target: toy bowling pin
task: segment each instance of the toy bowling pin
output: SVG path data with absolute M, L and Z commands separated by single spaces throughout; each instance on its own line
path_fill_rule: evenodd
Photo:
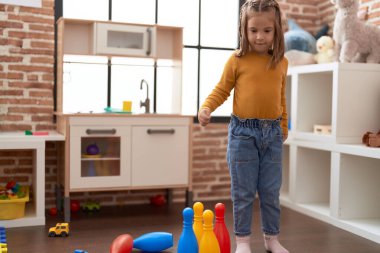
M 193 229 L 197 239 L 198 245 L 199 247 L 201 236 L 202 238 L 203 230 L 203 217 L 204 205 L 200 202 L 195 202 L 193 206 L 194 214 L 194 218 Z
M 183 230 L 182 232 L 179 240 L 177 252 L 180 253 L 198 253 L 198 243 L 194 232 L 192 227 L 193 223 L 194 213 L 193 209 L 192 209 L 188 207 L 183 210 L 182 215 L 183 213 Z
M 217 203 L 215 206 L 215 220 L 214 231 L 215 235 L 218 240 L 221 253 L 230 253 L 231 249 L 230 236 L 224 220 L 225 212 L 225 205 L 222 203 Z
M 213 231 L 213 223 L 214 215 L 212 211 L 210 210 L 205 210 L 203 213 L 203 222 L 204 220 L 203 227 L 203 232 L 201 240 L 199 246 L 199 253 L 221 253 L 220 250 L 219 243 Z
M 143 235 L 137 238 L 133 241 L 133 248 L 139 249 L 143 251 L 150 252 L 157 252 L 162 251 L 169 248 L 173 246 L 173 236 L 171 233 L 163 232 L 152 232 Z

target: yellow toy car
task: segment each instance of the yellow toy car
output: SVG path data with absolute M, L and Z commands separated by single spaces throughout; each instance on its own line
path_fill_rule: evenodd
M 7 249 L 7 244 L 5 243 L 0 243 L 0 253 L 7 253 L 8 252 Z
M 54 237 L 58 236 L 65 237 L 69 236 L 69 224 L 67 223 L 57 223 L 55 227 L 51 227 L 49 230 L 49 237 Z

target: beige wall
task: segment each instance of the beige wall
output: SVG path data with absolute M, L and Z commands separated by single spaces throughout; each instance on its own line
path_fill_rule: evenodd
M 0 4 L 0 131 L 46 130 L 55 129 L 53 121 L 53 95 L 54 77 L 53 73 L 54 55 L 54 0 L 42 0 L 43 8 L 32 8 Z M 227 124 L 212 124 L 204 129 L 195 124 L 193 134 L 193 184 L 195 200 L 228 199 L 230 183 L 225 157 L 227 138 Z M 293 18 L 303 27 L 314 34 L 323 24 L 328 23 L 332 27 L 334 8 L 328 0 L 279 0 L 280 3 L 288 18 Z M 24 183 L 32 184 L 32 160 L 30 151 L 0 151 L 0 185 L 12 179 Z M 83 199 L 96 199 L 104 205 L 112 205 L 147 202 L 150 197 L 163 191 L 140 191 L 91 193 L 78 193 L 72 194 L 72 198 Z M 54 188 L 57 174 L 56 159 L 57 155 L 56 143 L 48 141 L 46 153 L 46 204 L 48 208 L 54 205 Z M 369 8 L 368 22 L 380 26 L 380 0 L 361 0 L 361 9 Z M 184 190 L 176 190 L 173 198 L 177 201 L 184 201 Z

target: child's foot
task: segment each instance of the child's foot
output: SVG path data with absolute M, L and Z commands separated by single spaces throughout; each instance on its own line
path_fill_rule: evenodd
M 268 252 L 275 253 L 289 253 L 289 251 L 284 248 L 279 242 L 277 236 L 267 235 L 264 234 L 264 244 L 265 248 Z
M 235 253 L 251 253 L 250 246 L 250 236 L 246 236 L 240 237 L 241 236 L 237 236 L 235 237 L 236 243 L 236 249 Z

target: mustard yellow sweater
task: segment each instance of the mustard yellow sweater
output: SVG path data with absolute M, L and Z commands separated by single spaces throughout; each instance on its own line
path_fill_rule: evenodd
M 233 114 L 241 118 L 275 119 L 282 117 L 281 125 L 284 135 L 288 135 L 288 122 L 285 93 L 288 64 L 286 57 L 279 63 L 275 69 L 270 69 L 267 67 L 270 59 L 270 55 L 261 55 L 251 52 L 241 57 L 236 57 L 234 52 L 230 57 L 225 65 L 223 73 L 219 82 L 200 108 L 209 108 L 212 112 L 223 103 L 227 100 L 232 89 L 234 89 L 233 106 Z

